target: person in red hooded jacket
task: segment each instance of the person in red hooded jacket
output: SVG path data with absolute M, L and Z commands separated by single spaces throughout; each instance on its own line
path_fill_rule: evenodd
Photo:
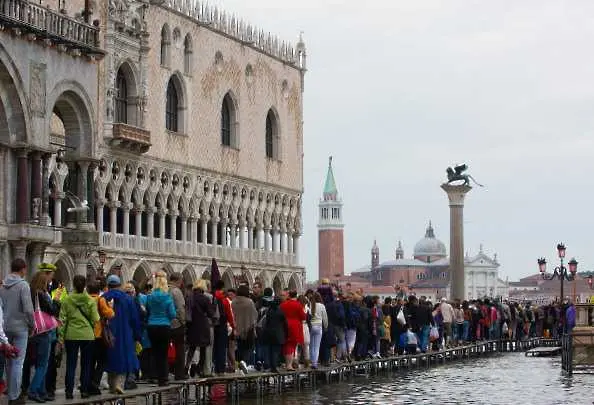
M 289 291 L 289 298 L 280 305 L 280 308 L 284 314 L 288 325 L 288 334 L 283 347 L 283 354 L 285 358 L 286 367 L 288 371 L 294 370 L 292 365 L 297 345 L 304 343 L 303 328 L 302 323 L 306 318 L 304 307 L 297 299 L 297 291 Z
M 235 328 L 233 313 L 230 302 L 224 291 L 224 281 L 220 280 L 215 285 L 214 302 L 217 306 L 219 313 L 219 318 L 214 327 L 213 361 L 216 374 L 222 375 L 226 369 L 227 352 L 229 337 L 233 335 Z

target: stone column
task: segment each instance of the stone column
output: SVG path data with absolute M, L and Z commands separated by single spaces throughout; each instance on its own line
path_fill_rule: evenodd
M 141 250 L 142 248 L 142 243 L 141 239 L 142 235 L 142 216 L 143 208 L 142 206 L 138 206 L 134 208 L 135 222 L 135 230 L 136 250 Z
M 208 215 L 206 215 L 202 214 L 200 218 L 201 228 L 200 233 L 201 231 L 201 238 L 202 242 L 201 243 L 205 245 L 207 244 L 207 233 L 208 219 Z
M 176 241 L 177 229 L 177 217 L 180 213 L 176 210 L 171 210 L 170 213 L 170 224 L 171 238 L 169 238 L 173 241 Z
M 228 243 L 227 236 L 227 218 L 223 218 L 220 220 L 221 226 L 220 225 L 221 235 L 221 246 L 226 247 L 227 247 L 227 241 Z
M 299 260 L 299 256 L 298 258 L 299 252 L 299 242 L 300 234 L 296 232 L 296 233 L 293 234 L 293 252 L 295 256 L 295 260 L 294 264 L 298 264 Z
M 154 236 L 154 221 L 155 207 L 150 206 L 152 207 L 145 207 L 147 215 L 147 235 L 149 239 L 150 241 L 151 239 L 150 247 L 152 250 L 152 240 Z
M 237 234 L 237 224 L 234 222 L 236 221 L 231 221 L 230 226 L 230 247 L 232 248 L 236 248 L 237 246 L 236 240 Z
M 31 260 L 30 265 L 29 274 L 34 274 L 37 270 L 37 266 L 42 262 L 45 250 L 45 244 L 39 243 L 33 243 L 31 247 Z
M 78 180 L 78 196 L 81 202 L 87 200 L 88 203 L 88 186 L 87 182 L 88 176 L 88 171 L 90 163 L 91 162 L 83 160 L 78 162 L 79 173 Z M 77 215 L 79 224 L 86 224 L 88 220 L 88 210 L 82 210 Z
M 29 201 L 29 180 L 28 153 L 26 149 L 19 149 L 17 152 L 17 187 L 16 194 L 16 223 L 28 223 L 30 206 Z
M 188 227 L 187 222 L 187 218 L 184 213 L 183 215 L 182 213 L 181 222 L 181 239 L 183 243 L 184 241 L 184 250 L 185 248 L 185 241 L 186 243 L 188 239 L 187 230 Z
M 86 192 L 88 204 L 89 207 L 87 221 L 90 225 L 91 228 L 95 226 L 95 206 L 96 204 L 95 199 L 94 178 L 95 170 L 98 164 L 91 160 L 88 165 L 87 172 L 86 182 L 87 192 Z
M 124 203 L 122 208 L 123 212 L 123 229 L 124 241 L 123 248 L 128 250 L 129 246 L 129 239 L 130 217 L 130 207 L 128 203 Z
M 240 220 L 239 223 L 239 247 L 240 249 L 244 249 L 245 247 L 245 222 L 242 220 Z
M 195 217 L 190 217 L 189 220 L 190 236 L 190 240 L 188 240 L 194 244 L 196 244 L 198 239 L 198 219 Z
M 62 209 L 61 205 L 63 200 L 65 196 L 65 192 L 56 192 L 54 199 L 54 211 L 53 226 L 61 227 L 62 225 Z
M 248 239 L 247 246 L 248 249 L 254 249 L 254 228 L 252 223 L 248 223 L 247 228 L 247 235 Z
M 110 232 L 112 235 L 112 246 L 115 246 L 116 241 L 117 225 L 117 210 L 119 202 L 112 201 L 109 206 L 110 210 Z
M 36 151 L 31 154 L 31 221 L 34 223 L 40 223 L 42 204 L 42 165 L 41 152 Z
M 265 226 L 263 231 L 264 235 L 264 250 L 267 252 L 271 250 L 270 230 L 270 227 L 266 226 Z
M 50 196 L 49 181 L 49 162 L 52 155 L 47 153 L 42 155 L 42 200 L 41 213 L 40 224 L 45 226 L 49 225 L 50 221 L 49 212 L 49 200 Z
M 463 213 L 464 201 L 466 194 L 473 188 L 466 185 L 460 185 L 442 184 L 442 189 L 447 193 L 449 201 L 450 213 L 450 277 L 451 281 L 450 298 L 453 300 L 457 299 L 464 300 L 465 296 L 464 248 L 463 225 Z
M 216 217 L 212 217 L 211 220 L 211 229 L 212 245 L 215 246 L 217 245 L 218 235 L 218 225 L 219 219 Z
M 166 215 L 167 211 L 165 209 L 161 209 L 158 211 L 159 219 L 159 237 L 161 240 L 161 249 L 165 248 L 164 247 L 165 233 Z
M 96 208 L 97 226 L 97 230 L 99 233 L 100 240 L 102 240 L 103 226 L 104 218 L 104 214 L 103 210 L 104 206 L 104 202 L 102 199 L 98 199 L 96 203 Z
M 289 229 L 287 235 L 287 253 L 291 255 L 292 253 L 293 255 L 293 236 L 292 238 L 293 230 L 291 229 Z

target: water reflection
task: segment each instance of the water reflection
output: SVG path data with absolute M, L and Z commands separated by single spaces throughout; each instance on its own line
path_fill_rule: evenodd
M 280 396 L 268 397 L 259 400 L 242 397 L 239 403 L 243 405 L 277 404 L 282 405 L 343 405 L 432 404 L 481 404 L 503 405 L 518 404 L 543 405 L 584 405 L 594 404 L 594 375 L 581 375 L 565 376 L 561 371 L 560 358 L 550 358 L 526 357 L 520 353 L 512 353 L 481 358 L 425 370 L 397 373 L 369 378 L 363 377 L 355 377 L 348 382 L 339 384 L 321 385 L 317 391 L 313 392 L 306 389 L 302 392 L 289 391 Z

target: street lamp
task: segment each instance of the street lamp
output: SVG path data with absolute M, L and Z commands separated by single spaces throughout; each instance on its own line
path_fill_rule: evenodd
M 537 260 L 541 277 L 545 280 L 553 280 L 556 278 L 560 280 L 560 291 L 561 303 L 563 303 L 564 297 L 564 280 L 570 281 L 574 280 L 577 272 L 577 267 L 578 263 L 574 257 L 568 262 L 569 270 L 564 265 L 564 260 L 566 252 L 566 248 L 564 244 L 560 243 L 557 246 L 558 256 L 560 260 L 560 266 L 556 267 L 552 275 L 546 275 L 546 261 L 543 257 Z

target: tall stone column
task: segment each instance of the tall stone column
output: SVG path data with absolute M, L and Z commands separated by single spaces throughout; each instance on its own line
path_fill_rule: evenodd
M 244 220 L 240 220 L 239 223 L 239 237 L 238 246 L 240 249 L 244 249 L 245 247 L 245 229 L 246 225 Z
M 263 232 L 264 234 L 264 251 L 268 252 L 272 250 L 271 247 L 271 230 L 269 226 L 265 225 Z
M 466 297 L 464 263 L 464 252 L 463 215 L 464 201 L 466 194 L 473 188 L 466 185 L 460 185 L 442 184 L 442 188 L 448 195 L 450 211 L 450 269 L 451 281 L 450 298 L 453 300 L 457 299 L 464 300 Z
M 52 225 L 56 227 L 62 227 L 62 201 L 65 197 L 65 193 L 63 192 L 56 192 L 54 198 L 54 214 L 53 223 Z
M 233 220 L 229 223 L 230 229 L 230 236 L 229 247 L 234 248 L 238 247 L 237 246 L 236 240 L 237 236 L 237 223 Z
M 252 223 L 248 223 L 247 228 L 247 237 L 248 235 L 247 249 L 254 249 L 254 228 Z
M 50 223 L 49 210 L 49 200 L 50 196 L 49 181 L 49 166 L 51 154 L 47 153 L 42 155 L 42 202 L 40 224 L 46 226 Z
M 86 192 L 89 209 L 87 212 L 87 221 L 90 225 L 88 226 L 92 229 L 95 225 L 95 209 L 96 205 L 95 196 L 94 180 L 95 170 L 97 167 L 97 163 L 94 161 L 90 161 L 87 169 L 86 184 L 87 191 Z
M 79 172 L 78 179 L 78 196 L 81 202 L 86 200 L 88 203 L 88 170 L 90 165 L 89 161 L 82 160 L 78 162 L 78 168 Z M 88 226 L 86 226 L 88 219 L 88 211 L 84 210 L 77 213 L 78 219 L 78 223 L 88 229 Z
M 147 236 L 150 241 L 150 246 L 152 250 L 152 240 L 154 236 L 154 218 L 156 210 L 155 207 L 149 206 L 150 207 L 145 207 L 145 208 L 147 215 L 147 226 L 146 224 Z
M 41 152 L 36 151 L 31 154 L 31 206 L 31 219 L 33 223 L 40 223 L 42 199 L 42 157 Z
M 29 203 L 29 176 L 28 153 L 24 148 L 17 151 L 17 190 L 16 203 L 17 201 L 16 210 L 16 222 L 21 224 L 28 222 L 29 216 L 29 211 L 31 206 Z

